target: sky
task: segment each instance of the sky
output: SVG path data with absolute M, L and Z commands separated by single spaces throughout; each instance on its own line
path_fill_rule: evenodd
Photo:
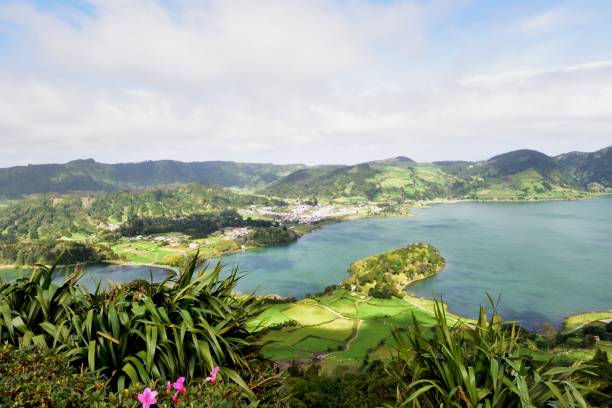
M 453 159 L 482 160 L 513 149 L 530 148 L 552 155 L 570 151 L 595 151 L 612 143 L 612 1 L 480 0 L 175 0 L 0 0 L 0 167 L 90 158 L 107 163 L 168 159 L 187 161 L 224 160 L 283 163 L 354 163 L 403 155 L 422 162 Z

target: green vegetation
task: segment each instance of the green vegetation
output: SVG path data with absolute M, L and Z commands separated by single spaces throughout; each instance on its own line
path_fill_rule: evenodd
M 145 235 L 160 234 L 174 232 L 186 234 L 194 238 L 202 238 L 228 227 L 269 227 L 273 225 L 271 221 L 244 219 L 236 210 L 230 209 L 225 210 L 179 217 L 135 217 L 130 219 L 120 227 L 121 236 L 132 237 L 140 235 Z
M 176 262 L 170 262 L 172 258 L 179 257 L 182 261 L 185 249 L 181 248 L 173 248 L 154 241 L 122 241 L 112 247 L 112 251 L 116 254 L 123 260 L 136 263 L 149 264 L 157 264 L 174 265 Z
M 0 263 L 9 264 L 14 264 L 18 266 L 39 264 L 51 264 L 61 255 L 60 261 L 64 264 L 73 264 L 87 262 L 98 262 L 104 260 L 111 260 L 117 258 L 109 246 L 102 244 L 98 244 L 94 245 L 85 243 L 65 241 L 44 240 L 46 241 L 28 241 L 21 243 L 0 243 Z
M 375 299 L 342 289 L 336 289 L 326 294 L 301 300 L 288 304 L 273 304 L 253 323 L 253 327 L 280 327 L 275 330 L 264 330 L 260 340 L 263 345 L 262 352 L 265 357 L 275 360 L 296 360 L 320 362 L 324 371 L 330 373 L 340 366 L 357 368 L 365 361 L 372 359 L 387 359 L 390 355 L 393 344 L 391 332 L 395 326 L 411 324 L 414 315 L 421 317 L 425 321 L 432 321 L 432 302 L 407 297 L 403 299 Z
M 170 406 L 172 393 L 165 390 L 165 383 L 185 374 L 189 391 L 180 396 L 179 406 L 228 407 L 232 406 L 291 407 L 317 406 L 342 407 L 400 404 L 425 407 L 454 406 L 548 406 L 553 400 L 562 406 L 586 406 L 585 398 L 604 405 L 608 402 L 603 392 L 596 394 L 593 389 L 609 390 L 611 367 L 605 351 L 597 351 L 592 361 L 592 375 L 578 361 L 565 367 L 539 362 L 530 348 L 528 333 L 503 323 L 492 307 L 489 320 L 482 308 L 478 322 L 468 322 L 446 313 L 442 304 L 411 298 L 376 299 L 342 289 L 330 288 L 323 294 L 291 303 L 234 295 L 236 272 L 220 280 L 221 265 L 196 275 L 197 257 L 179 275 L 160 283 L 137 281 L 90 293 L 76 283 L 80 277 L 78 271 L 57 286 L 52 281 L 53 268 L 37 267 L 30 277 L 0 284 L 0 357 L 0 403 L 18 405 L 134 407 L 136 396 L 146 385 L 158 391 L 158 406 Z M 259 344 L 264 357 L 285 361 L 286 373 L 279 372 L 269 361 L 258 358 Z M 204 380 L 212 367 L 221 366 L 219 384 L 211 385 Z
M 213 367 L 222 366 L 221 375 L 244 386 L 243 381 L 234 369 L 245 370 L 248 366 L 247 354 L 250 346 L 247 322 L 261 311 L 260 301 L 249 297 L 236 297 L 232 294 L 237 280 L 236 271 L 232 271 L 227 279 L 219 279 L 221 265 L 196 274 L 197 256 L 177 277 L 169 277 L 159 284 L 139 281 L 123 286 L 115 286 L 109 291 L 96 290 L 92 294 L 76 284 L 80 276 L 78 270 L 59 285 L 52 282 L 53 267 L 38 267 L 29 277 L 6 283 L 0 283 L 0 342 L 6 342 L 22 349 L 33 346 L 65 353 L 71 362 L 77 366 L 84 364 L 91 370 L 97 370 L 120 390 L 130 383 L 149 383 L 156 380 L 161 382 L 184 375 L 190 378 L 206 376 Z
M 97 376 L 95 372 L 89 371 L 78 373 L 64 356 L 51 351 L 37 348 L 30 348 L 16 349 L 8 344 L 0 345 L 0 407 L 33 407 L 56 406 L 71 407 L 90 406 L 105 401 L 107 390 L 105 386 L 105 379 Z
M 444 173 L 440 167 L 435 165 L 416 165 L 412 167 L 385 162 L 387 163 L 366 163 L 353 166 L 345 166 L 337 168 L 320 168 L 304 169 L 280 180 L 266 189 L 264 193 L 285 197 L 322 197 L 335 199 L 342 198 L 354 198 L 358 201 L 380 201 L 403 202 L 407 200 L 420 200 L 451 195 L 451 186 L 457 180 L 454 176 Z
M 354 262 L 349 269 L 351 277 L 343 282 L 348 288 L 352 288 L 370 296 L 377 298 L 403 297 L 405 288 L 416 280 L 423 279 L 434 275 L 444 268 L 445 261 L 436 248 L 431 245 L 423 243 L 412 243 L 406 247 L 376 255 Z
M 198 185 L 183 186 L 148 191 L 59 196 L 55 195 L 32 196 L 18 201 L 7 202 L 0 210 L 0 264 L 31 265 L 38 263 L 50 264 L 60 252 L 65 252 L 65 263 L 92 262 L 103 260 L 122 260 L 141 263 L 158 263 L 176 266 L 181 266 L 194 248 L 189 246 L 190 240 L 210 258 L 224 253 L 241 250 L 241 244 L 250 247 L 271 245 L 294 241 L 298 236 L 285 228 L 276 228 L 271 220 L 244 218 L 234 209 L 254 205 L 284 205 L 282 201 L 255 195 L 239 194 L 217 187 Z M 227 227 L 247 227 L 253 230 L 238 242 L 234 239 L 224 239 L 210 235 Z M 162 234 L 174 239 L 167 241 L 152 241 L 151 234 Z M 138 235 L 147 235 L 143 240 L 126 240 L 121 237 L 133 237 Z
M 609 389 L 612 366 L 604 352 L 598 351 L 590 366 L 575 362 L 566 367 L 536 362 L 523 346 L 527 340 L 522 331 L 509 324 L 504 324 L 495 312 L 495 305 L 490 311 L 488 320 L 482 308 L 478 321 L 469 323 L 449 317 L 441 304 L 435 303 L 426 322 L 415 315 L 410 323 L 393 329 L 394 353 L 388 355 L 386 361 L 365 361 L 362 367 L 349 370 L 343 365 L 326 372 L 325 366 L 312 365 L 304 368 L 296 363 L 288 368 L 289 378 L 284 381 L 292 388 L 291 406 L 303 407 L 310 406 L 342 407 L 365 406 L 458 407 L 543 407 L 548 406 L 587 407 L 589 403 L 607 407 L 610 400 L 604 392 Z M 597 372 L 590 374 L 593 366 Z
M 227 187 L 254 187 L 266 185 L 305 166 L 299 165 L 283 165 L 225 162 L 218 161 L 185 163 L 176 161 L 149 161 L 137 163 L 103 164 L 90 160 L 76 160 L 65 164 L 31 165 L 0 169 L 0 198 L 18 198 L 25 195 L 54 192 L 59 193 L 84 192 L 107 192 L 161 187 L 173 184 L 188 184 L 192 183 L 209 184 Z
M 394 336 L 399 347 L 397 376 L 400 380 L 399 392 L 404 404 L 412 402 L 425 407 L 454 406 L 512 407 L 527 406 L 545 406 L 553 399 L 563 406 L 587 406 L 583 396 L 592 390 L 585 369 L 579 362 L 567 367 L 534 366 L 530 355 L 521 353 L 521 335 L 513 325 L 503 325 L 496 313 L 495 305 L 491 302 L 493 307 L 487 320 L 484 308 L 481 308 L 478 321 L 472 328 L 460 322 L 450 326 L 442 305 L 435 304 L 435 324 L 432 330 L 423 330 L 417 319 L 407 331 L 395 331 Z
M 144 384 L 131 384 L 121 392 L 116 392 L 108 384 L 108 379 L 91 370 L 77 367 L 71 364 L 66 354 L 34 347 L 30 348 L 17 349 L 13 346 L 7 344 L 0 346 L 0 407 L 68 407 L 72 408 L 89 407 L 121 408 L 139 406 L 137 395 L 143 391 Z M 251 361 L 251 372 L 244 372 L 249 391 L 234 382 L 217 381 L 213 387 L 207 380 L 198 378 L 186 383 L 186 390 L 180 396 L 177 402 L 172 401 L 174 389 L 168 391 L 165 385 L 157 383 L 145 384 L 158 392 L 157 407 L 213 407 L 218 408 L 251 407 L 254 393 L 259 406 L 270 407 L 283 406 L 283 401 L 287 398 L 285 389 L 279 385 L 280 374 L 265 362 Z
M 577 199 L 587 196 L 589 191 L 609 191 L 612 187 L 612 147 L 592 153 L 573 153 L 552 157 L 531 150 L 520 150 L 500 155 L 483 162 L 439 162 L 428 164 L 419 164 L 407 158 L 398 158 L 349 166 L 322 166 L 302 169 L 270 185 L 263 191 L 267 194 L 284 197 L 315 197 L 333 199 L 347 198 L 352 200 L 402 202 L 415 200 L 452 199 L 509 200 Z
M 583 325 L 595 322 L 603 322 L 607 323 L 612 321 L 612 311 L 601 311 L 597 312 L 591 312 L 579 314 L 572 315 L 566 318 L 564 323 L 564 327 L 563 331 L 567 332 L 575 330 Z
M 289 229 L 285 226 L 281 227 L 256 228 L 249 232 L 245 239 L 238 239 L 237 242 L 250 247 L 263 247 L 289 243 L 297 240 L 299 236 L 294 230 Z
M 125 223 L 151 219 L 160 224 L 172 222 L 175 229 L 186 228 L 206 222 L 209 214 L 217 214 L 228 208 L 234 208 L 257 204 L 262 205 L 283 204 L 283 202 L 260 196 L 236 194 L 222 188 L 202 185 L 188 185 L 179 187 L 146 191 L 99 194 L 93 195 L 71 195 L 61 196 L 53 195 L 33 196 L 10 204 L 0 210 L 0 241 L 14 241 L 20 239 L 47 239 L 70 238 L 80 239 L 93 237 L 111 239 L 118 237 L 117 230 Z M 166 226 L 164 230 L 174 229 Z M 205 219 L 200 220 L 198 215 Z

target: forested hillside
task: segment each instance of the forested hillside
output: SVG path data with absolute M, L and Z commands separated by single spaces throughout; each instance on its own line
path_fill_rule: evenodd
M 587 191 L 605 191 L 612 188 L 612 147 L 592 153 L 570 153 L 554 157 L 532 150 L 520 150 L 499 155 L 483 162 L 446 161 L 427 164 L 419 164 L 405 157 L 370 162 L 351 166 L 317 167 L 302 169 L 272 184 L 264 190 L 265 194 L 292 197 L 322 197 L 333 198 L 348 197 L 367 200 L 417 200 L 441 198 L 502 199 L 514 200 L 535 199 L 580 198 Z
M 0 199 L 12 199 L 36 193 L 111 192 L 152 188 L 176 184 L 200 183 L 228 187 L 256 188 L 266 194 L 284 197 L 325 197 L 329 198 L 350 197 L 371 200 L 412 200 L 442 198 L 522 199 L 539 198 L 570 198 L 578 196 L 574 190 L 587 191 L 601 191 L 612 188 L 612 148 L 608 147 L 592 153 L 573 152 L 553 157 L 531 150 L 519 150 L 499 155 L 482 162 L 446 161 L 430 163 L 418 163 L 404 156 L 352 165 L 329 165 L 319 166 L 259 164 L 215 161 L 206 162 L 152 161 L 137 163 L 103 164 L 91 160 L 78 160 L 63 164 L 33 165 L 0 169 Z
M 188 185 L 178 187 L 134 192 L 102 193 L 90 195 L 80 195 L 76 194 L 62 195 L 50 194 L 33 196 L 7 205 L 0 210 L 0 240 L 10 241 L 16 238 L 41 239 L 55 239 L 63 237 L 77 238 L 98 232 L 116 230 L 125 222 L 138 218 L 154 219 L 184 217 L 194 214 L 214 213 L 225 209 L 257 204 L 278 204 L 283 202 L 260 196 L 237 194 L 222 188 L 203 185 Z
M 58 193 L 79 192 L 118 191 L 175 184 L 197 183 L 210 184 L 227 187 L 255 187 L 267 185 L 303 167 L 302 165 L 284 165 L 241 163 L 217 161 L 187 163 L 168 160 L 133 163 L 105 164 L 90 160 L 77 160 L 64 164 L 29 165 L 0 169 L 0 198 L 17 198 L 29 194 L 54 192 Z

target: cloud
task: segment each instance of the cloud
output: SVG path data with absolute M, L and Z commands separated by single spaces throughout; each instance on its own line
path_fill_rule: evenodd
M 531 34 L 542 33 L 559 29 L 569 24 L 575 23 L 580 20 L 579 15 L 577 15 L 576 11 L 566 6 L 560 6 L 530 17 L 523 21 L 519 28 L 520 31 Z
M 131 2 L 93 1 L 94 12 L 64 11 L 59 15 L 16 2 L 0 7 L 0 21 L 10 21 L 11 49 L 0 53 L 0 133 L 0 165 L 68 160 L 86 156 L 109 162 L 170 158 L 182 160 L 225 160 L 320 163 L 353 162 L 403 154 L 419 160 L 458 159 L 480 159 L 510 148 L 533 147 L 552 153 L 609 144 L 612 127 L 612 62 L 606 60 L 544 69 L 504 70 L 482 75 L 479 65 L 451 75 L 438 74 L 447 70 L 426 59 L 427 54 L 442 52 L 431 48 L 430 31 L 442 14 L 452 12 L 445 2 L 433 3 L 312 0 L 262 1 L 182 1 L 171 11 L 154 1 Z M 462 61 L 470 60 L 472 54 L 453 43 Z M 430 69 L 431 76 L 419 77 L 423 69 Z

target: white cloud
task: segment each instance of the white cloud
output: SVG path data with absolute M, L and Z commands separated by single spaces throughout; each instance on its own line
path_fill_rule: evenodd
M 520 26 L 520 31 L 531 34 L 548 32 L 578 21 L 579 17 L 576 13 L 576 11 L 566 6 L 560 6 L 530 17 L 525 20 Z
M 186 2 L 173 14 L 152 1 L 133 3 L 99 0 L 95 16 L 74 13 L 68 21 L 17 3 L 0 8 L 0 20 L 9 20 L 19 25 L 9 63 L 0 63 L 0 140 L 5 147 L 0 153 L 0 165 L 67 160 L 86 156 L 109 162 L 169 158 L 184 160 L 231 159 L 245 161 L 304 162 L 353 162 L 403 154 L 422 160 L 451 159 L 480 159 L 510 148 L 535 147 L 551 153 L 610 144 L 612 129 L 612 61 L 603 61 L 557 68 L 478 74 L 478 69 L 435 82 L 410 78 L 410 64 L 418 64 L 428 46 L 427 33 L 435 9 L 409 2 L 376 5 L 357 1 L 339 2 L 323 0 Z

